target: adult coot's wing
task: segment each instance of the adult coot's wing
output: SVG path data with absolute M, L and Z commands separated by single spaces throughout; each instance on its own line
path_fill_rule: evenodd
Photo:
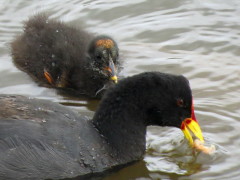
M 35 179 L 53 178 L 75 177 L 79 175 L 89 174 L 95 166 L 95 163 L 92 158 L 91 149 L 98 145 L 98 143 L 94 141 L 87 141 L 95 131 L 87 119 L 83 117 L 63 106 L 58 104 L 43 100 L 30 99 L 22 96 L 16 96 L 0 95 L 0 102 L 1 106 L 0 123 L 0 179 L 17 179 L 28 179 L 28 177 Z M 80 153 L 84 154 L 85 159 L 81 159 Z
M 28 179 L 29 177 L 35 179 L 42 179 L 46 178 L 46 172 L 48 176 L 54 179 L 59 178 L 69 177 L 70 173 L 74 177 L 78 175 L 79 171 L 77 167 L 79 166 L 78 162 L 71 157 L 72 156 L 64 153 L 65 152 L 57 151 L 51 146 L 48 145 L 43 142 L 36 141 L 33 139 L 20 138 L 16 136 L 14 137 L 10 137 L 3 139 L 1 139 L 0 144 L 0 156 L 2 157 L 0 161 L 0 179 L 16 179 L 17 176 L 19 180 L 20 179 Z M 87 171 L 85 172 L 89 173 L 88 169 L 82 169 Z M 44 168 L 44 173 L 42 173 Z

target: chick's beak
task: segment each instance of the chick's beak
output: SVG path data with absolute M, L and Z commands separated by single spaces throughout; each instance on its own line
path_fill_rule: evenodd
M 189 142 L 191 146 L 194 146 L 193 136 L 194 136 L 204 143 L 204 140 L 201 129 L 195 117 L 193 105 L 192 107 L 192 113 L 191 118 L 187 118 L 182 122 L 181 127 L 182 132 L 183 130 L 184 135 Z
M 118 82 L 117 71 L 114 63 L 112 59 L 110 57 L 109 65 L 106 69 L 110 74 L 110 79 L 115 83 L 117 83 Z

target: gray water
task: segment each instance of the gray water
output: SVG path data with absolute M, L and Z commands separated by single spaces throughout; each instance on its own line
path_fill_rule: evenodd
M 204 137 L 208 143 L 216 145 L 216 151 L 213 155 L 199 154 L 194 155 L 187 145 L 180 130 L 172 128 L 164 128 L 152 127 L 148 129 L 146 154 L 143 160 L 131 166 L 127 167 L 104 178 L 106 180 L 120 180 L 135 179 L 139 180 L 156 179 L 240 179 L 240 97 L 240 58 L 240 0 L 180 0 L 176 1 L 166 0 L 134 0 L 130 1 L 102 0 L 67 0 L 63 1 L 55 0 L 37 1 L 17 0 L 1 0 L 0 5 L 0 94 L 19 94 L 44 99 L 48 99 L 68 106 L 83 114 L 92 116 L 98 104 L 96 100 L 77 99 L 59 95 L 55 90 L 37 86 L 29 76 L 15 68 L 11 61 L 9 42 L 18 34 L 22 32 L 22 22 L 35 13 L 43 11 L 49 11 L 52 18 L 58 19 L 67 23 L 81 26 L 94 33 L 103 34 L 108 34 L 115 38 L 121 51 L 121 58 L 124 62 L 123 76 L 128 76 L 147 71 L 158 71 L 177 74 L 182 74 L 189 79 L 193 91 L 196 115 L 202 129 Z

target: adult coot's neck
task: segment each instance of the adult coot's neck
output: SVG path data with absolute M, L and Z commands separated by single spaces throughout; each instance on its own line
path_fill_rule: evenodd
M 153 87 L 148 86 L 154 86 L 151 78 L 146 78 L 147 72 L 145 76 L 136 76 L 128 78 L 120 82 L 114 87 L 108 90 L 106 94 L 103 98 L 101 102 L 98 110 L 97 110 L 93 119 L 93 123 L 98 130 L 101 135 L 105 138 L 111 148 L 116 151 L 119 157 L 124 158 L 128 158 L 133 160 L 137 160 L 144 154 L 146 141 L 145 140 L 147 121 L 147 116 L 146 112 L 148 108 L 148 93 L 153 94 Z
M 141 158 L 145 150 L 145 144 L 146 126 L 151 125 L 180 127 L 183 120 L 191 117 L 191 110 L 192 98 L 191 91 L 187 79 L 182 76 L 179 76 L 154 72 L 144 73 L 122 80 L 105 94 L 93 119 L 93 123 L 99 132 L 106 140 L 110 148 L 114 150 L 120 158 L 127 160 L 128 159 L 135 160 Z M 178 100 L 183 103 L 179 105 Z
M 119 158 L 124 158 L 135 160 L 139 159 L 143 154 L 145 150 L 145 142 L 146 126 L 144 122 L 144 114 L 139 107 L 140 102 L 136 102 L 136 94 L 132 94 L 133 91 L 127 92 L 126 89 L 114 89 L 115 90 L 110 90 L 102 101 L 99 108 L 95 114 L 93 119 L 93 123 L 98 130 L 101 135 L 105 138 L 109 145 Z

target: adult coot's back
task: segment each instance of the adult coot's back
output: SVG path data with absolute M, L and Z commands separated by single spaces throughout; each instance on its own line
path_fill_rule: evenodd
M 132 162 L 141 159 L 145 151 L 145 143 L 146 127 L 150 125 L 169 126 L 181 128 L 190 142 L 192 139 L 189 130 L 196 130 L 192 132 L 200 139 L 203 140 L 201 131 L 195 119 L 192 101 L 192 94 L 187 79 L 181 76 L 153 72 L 149 73 L 143 73 L 123 80 L 109 90 L 104 96 L 92 120 L 80 115 L 61 105 L 44 100 L 40 100 L 32 99 L 20 96 L 0 95 L 0 179 L 56 179 L 77 177 L 78 176 L 84 178 L 90 175 L 112 169 Z
M 116 42 L 110 37 L 102 35 L 94 37 L 94 36 L 83 30 L 71 27 L 63 23 L 49 18 L 42 13 L 31 18 L 25 23 L 24 32 L 11 43 L 11 47 L 13 60 L 16 66 L 30 75 L 36 81 L 43 85 L 58 88 L 70 88 L 75 90 L 80 94 L 84 94 L 90 96 L 95 97 L 106 87 L 113 82 L 117 83 L 117 71 L 119 68 L 118 56 L 119 52 Z

